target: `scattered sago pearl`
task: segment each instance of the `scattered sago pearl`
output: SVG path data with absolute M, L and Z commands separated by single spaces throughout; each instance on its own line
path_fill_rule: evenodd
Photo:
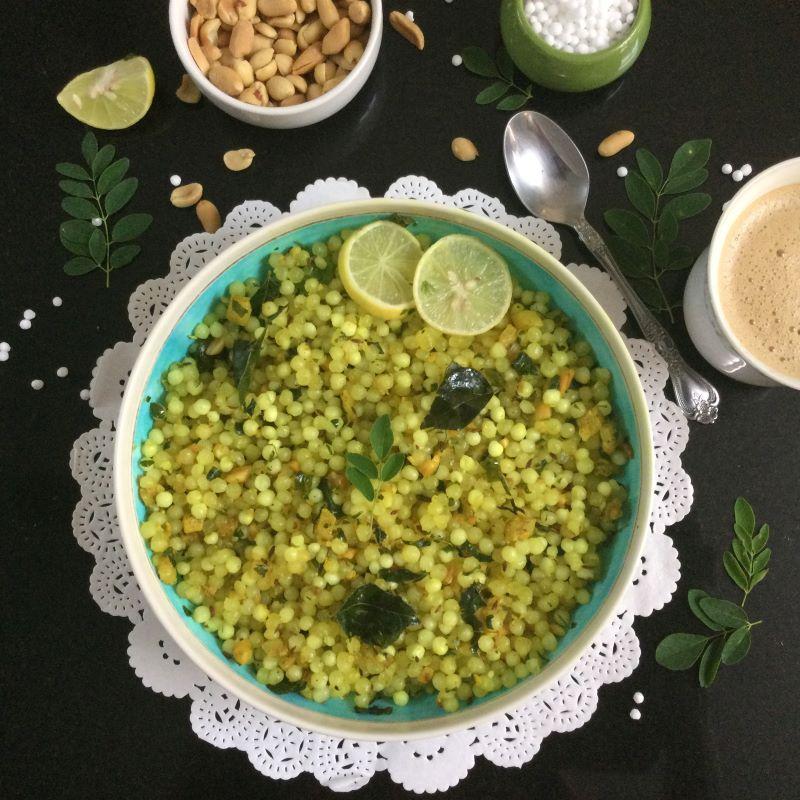
M 741 171 L 743 175 L 744 176 L 746 177 L 752 174 L 753 168 L 751 164 L 747 163 L 741 167 Z
M 452 57 L 451 61 L 452 65 L 457 67 L 462 65 L 463 61 L 463 59 L 461 55 L 457 54 Z
M 63 378 L 67 376 L 68 374 L 68 368 L 64 366 L 60 367 L 56 370 L 56 374 L 59 378 Z
M 9 351 L 5 350 L 0 350 L 0 362 L 4 362 L 8 360 L 10 356 Z
M 26 309 L 23 313 L 23 318 L 29 320 L 33 320 L 36 316 L 36 315 L 34 311 L 30 309 Z
M 52 298 L 52 305 L 56 307 L 60 307 L 62 304 L 62 298 L 58 296 L 56 296 Z
M 102 220 L 100 217 L 96 217 L 91 220 L 93 225 L 96 227 L 100 227 L 102 224 Z
M 633 708 L 629 713 L 630 718 L 634 720 L 640 720 L 641 718 L 641 712 L 639 709 Z
M 31 321 L 28 319 L 22 319 L 19 323 L 19 327 L 24 330 L 27 330 L 31 328 Z
M 636 704 L 640 704 L 644 701 L 644 696 L 642 692 L 636 691 L 633 696 L 633 699 Z
M 41 390 L 44 386 L 44 382 L 40 379 L 35 379 L 31 381 L 31 387 L 35 390 Z
M 0 352 L 6 352 L 10 351 L 11 348 L 8 342 L 3 341 L 1 342 L 0 343 Z
M 728 163 L 724 163 L 721 168 L 721 172 L 726 175 L 730 174 L 733 170 L 732 164 Z
M 90 396 L 90 393 L 88 389 L 82 389 L 80 392 L 80 398 L 83 400 L 88 400 Z
M 734 182 L 741 182 L 744 176 L 742 171 L 740 170 L 734 170 L 731 175 L 732 178 Z
M 176 174 L 172 174 L 174 175 L 171 175 L 169 180 L 170 180 L 171 185 L 176 187 L 180 185 L 182 181 L 181 177 Z
M 628 174 L 628 170 L 625 166 L 621 166 L 617 168 L 616 173 L 619 177 L 623 178 L 627 176 Z

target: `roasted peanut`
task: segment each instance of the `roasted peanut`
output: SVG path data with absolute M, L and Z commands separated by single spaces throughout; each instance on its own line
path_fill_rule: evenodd
M 297 52 L 297 46 L 296 42 L 288 39 L 279 39 L 275 41 L 274 50 L 276 54 L 282 54 L 291 56 L 295 56 Z
M 203 17 L 196 13 L 190 20 L 189 31 L 189 38 L 199 38 L 199 32 L 202 25 L 204 21 L 205 21 Z
M 273 46 L 275 39 L 271 37 L 267 37 L 260 34 L 254 34 L 253 45 L 252 51 L 255 52 L 261 49 Z
M 305 94 L 308 88 L 307 82 L 301 75 L 290 74 L 286 76 L 292 83 L 295 88 L 296 92 L 301 94 Z
M 257 4 L 258 10 L 264 17 L 276 17 L 294 13 L 297 8 L 297 4 L 296 0 L 258 0 Z
M 222 24 L 227 25 L 231 27 L 235 26 L 239 19 L 238 13 L 235 4 L 235 0 L 219 0 L 217 10 L 217 14 Z
M 321 20 L 317 19 L 312 22 L 305 25 L 301 28 L 298 34 L 298 41 L 301 35 L 307 43 L 306 46 L 311 45 L 318 41 L 320 41 L 327 31 Z
M 241 58 L 248 56 L 253 51 L 255 33 L 252 23 L 248 20 L 240 20 L 232 30 L 229 44 L 229 48 L 234 57 Z
M 272 27 L 276 28 L 291 27 L 298 23 L 296 21 L 294 13 L 275 17 L 270 17 L 266 20 Z
M 452 153 L 459 161 L 473 161 L 478 155 L 478 150 L 472 141 L 463 137 L 458 137 L 453 139 L 451 146 Z
M 409 19 L 406 15 L 399 11 L 392 11 L 389 16 L 390 25 L 407 40 L 420 50 L 423 50 L 425 42 L 424 35 L 418 25 Z
M 317 83 L 312 83 L 314 84 L 309 85 L 308 90 L 306 93 L 306 100 L 313 100 L 317 98 L 322 95 L 323 91 L 321 85 Z
M 229 45 L 230 39 L 230 30 L 228 30 L 221 28 L 218 33 L 217 38 L 217 46 L 221 48 L 225 48 Z
M 273 61 L 274 55 L 274 50 L 270 47 L 258 51 L 251 55 L 249 61 L 254 70 L 258 70 Z
M 260 80 L 256 80 L 253 84 L 244 90 L 237 98 L 241 101 L 252 105 L 263 106 L 267 104 L 268 100 L 267 90 L 265 84 Z
M 254 25 L 256 33 L 268 38 L 273 39 L 277 38 L 277 30 L 267 23 L 262 21 L 260 21 Z
M 364 25 L 368 23 L 371 17 L 371 8 L 369 4 L 363 0 L 356 0 L 348 5 L 348 15 L 352 22 L 359 25 Z
M 241 94 L 244 89 L 244 85 L 242 80 L 238 73 L 232 68 L 223 65 L 219 62 L 214 62 L 211 66 L 208 72 L 208 78 L 216 87 L 225 93 L 235 97 Z
M 331 29 L 340 19 L 339 13 L 333 1 L 334 0 L 317 0 L 317 10 L 320 19 L 326 28 Z
M 276 74 L 278 70 L 278 66 L 274 58 L 268 63 L 255 71 L 255 75 L 256 79 L 263 82 L 267 81 Z
M 337 86 L 344 80 L 346 76 L 342 75 L 333 78 L 327 81 L 323 86 L 323 93 L 326 93 Z
M 278 30 L 278 39 L 288 39 L 292 41 L 296 41 L 297 32 L 290 28 L 283 28 Z
M 270 98 L 278 102 L 294 95 L 295 89 L 292 83 L 286 78 L 277 74 L 267 81 L 267 90 Z
M 209 233 L 214 233 L 221 227 L 221 219 L 220 214 L 216 206 L 210 201 L 203 199 L 198 202 L 196 206 L 196 214 L 204 230 Z
M 194 0 L 192 4 L 195 8 L 198 14 L 208 20 L 212 19 L 216 16 L 217 10 L 217 0 Z
M 246 59 L 236 59 L 232 67 L 239 75 L 245 87 L 251 86 L 255 79 L 253 67 L 251 65 Z
M 292 70 L 294 62 L 291 56 L 279 53 L 275 55 L 275 62 L 277 65 L 277 69 L 281 76 L 288 75 Z
M 295 74 L 302 75 L 312 70 L 325 59 L 318 44 L 309 47 L 304 51 L 300 55 L 294 62 L 291 71 Z
M 170 201 L 174 207 L 185 208 L 195 205 L 201 199 L 203 191 L 202 185 L 198 183 L 189 183 L 177 187 L 171 192 Z
M 322 40 L 322 53 L 328 55 L 340 53 L 348 43 L 350 39 L 350 23 L 349 18 L 344 18 L 335 23 Z
M 352 39 L 356 39 L 361 37 L 365 31 L 365 27 L 351 22 L 350 33 Z
M 244 19 L 252 19 L 256 16 L 257 4 L 256 0 L 235 0 L 235 4 L 239 20 Z
M 363 55 L 364 49 L 363 45 L 357 41 L 350 41 L 344 49 L 342 54 L 348 68 L 352 69 Z
M 336 69 L 335 65 L 331 62 L 327 61 L 317 65 L 314 69 L 314 79 L 318 84 L 323 85 L 326 81 L 331 79 L 335 75 Z
M 197 38 L 190 38 L 188 41 L 188 48 L 196 64 L 203 74 L 207 74 L 210 66 L 209 62 L 202 50 L 202 48 Z
M 610 157 L 615 155 L 628 146 L 634 141 L 634 133 L 628 130 L 619 130 L 603 139 L 598 146 L 598 154 L 604 157 Z
M 222 52 L 218 46 L 212 45 L 202 45 L 201 48 L 209 63 L 219 60 L 221 57 Z
M 201 98 L 199 89 L 188 74 L 184 74 L 181 79 L 181 83 L 175 93 L 179 100 L 188 104 L 197 104 Z
M 291 106 L 300 104 L 305 102 L 305 97 L 301 94 L 296 94 L 287 98 L 280 102 L 280 106 L 283 107 Z
M 229 170 L 238 172 L 247 169 L 252 163 L 256 153 L 252 149 L 246 148 L 241 149 L 227 151 L 223 156 L 223 161 L 225 165 Z
M 216 45 L 221 24 L 219 19 L 215 18 L 210 20 L 205 21 L 200 28 L 199 35 L 199 40 L 202 45 Z
M 317 0 L 300 0 L 300 6 L 303 11 L 307 14 L 311 14 L 317 10 Z

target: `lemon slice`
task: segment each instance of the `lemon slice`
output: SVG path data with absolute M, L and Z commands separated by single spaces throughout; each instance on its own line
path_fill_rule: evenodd
M 476 335 L 491 329 L 503 319 L 510 305 L 512 297 L 512 281 L 507 264 L 495 251 L 472 236 L 453 234 L 441 238 L 426 251 L 419 262 L 413 281 L 413 294 L 417 309 L 422 317 L 431 326 L 449 335 Z
M 422 254 L 421 246 L 412 233 L 398 224 L 387 221 L 376 221 L 361 228 L 346 240 L 340 251 L 338 263 L 339 275 L 346 290 L 352 299 L 372 315 L 384 319 L 398 318 L 403 311 L 413 306 L 412 279 Z
M 71 115 L 89 126 L 100 129 L 112 130 L 128 128 L 142 118 L 150 108 L 155 90 L 154 73 L 147 58 L 139 56 L 117 61 L 111 64 L 82 73 L 70 81 L 57 96 L 58 103 Z

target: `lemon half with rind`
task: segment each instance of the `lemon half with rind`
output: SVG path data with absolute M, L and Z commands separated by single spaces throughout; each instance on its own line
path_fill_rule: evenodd
M 152 104 L 155 88 L 154 73 L 148 60 L 140 55 L 114 62 L 78 75 L 67 84 L 57 96 L 57 101 L 67 112 L 80 121 L 94 128 L 106 130 L 114 130 L 128 128 L 143 118 Z
M 472 236 L 461 234 L 451 234 L 438 240 L 422 255 L 413 279 L 413 296 L 418 311 L 427 324 L 446 334 L 469 336 L 484 333 L 502 321 L 509 308 L 512 297 L 512 279 L 506 262 L 497 252 Z
M 395 319 L 415 304 L 412 289 L 413 276 L 422 255 L 421 246 L 412 233 L 398 224 L 380 219 L 357 230 L 344 243 L 339 253 L 338 266 L 339 275 L 347 292 L 356 303 L 374 316 L 384 319 Z

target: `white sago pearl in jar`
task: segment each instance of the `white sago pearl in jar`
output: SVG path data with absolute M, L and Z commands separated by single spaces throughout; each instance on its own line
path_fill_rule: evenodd
M 638 7 L 638 0 L 548 0 L 526 0 L 524 10 L 533 30 L 549 45 L 560 50 L 585 54 L 607 49 L 626 34 L 634 21 Z

